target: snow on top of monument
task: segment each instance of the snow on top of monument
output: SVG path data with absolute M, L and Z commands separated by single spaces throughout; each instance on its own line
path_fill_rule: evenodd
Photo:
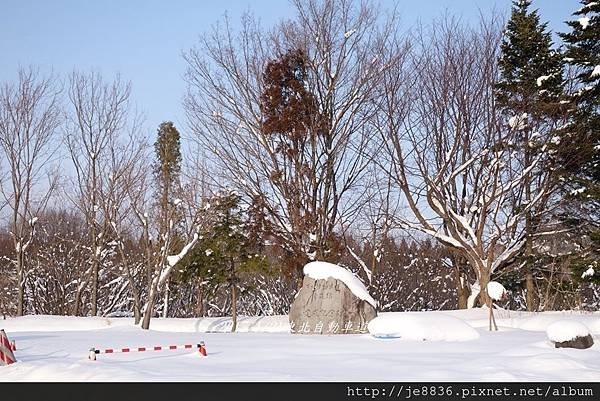
M 590 334 L 590 331 L 587 326 L 580 322 L 571 320 L 559 320 L 549 325 L 546 330 L 547 335 L 550 340 L 556 342 L 561 342 L 573 340 L 577 337 L 584 337 Z
M 352 272 L 340 266 L 327 262 L 315 261 L 305 265 L 303 270 L 305 275 L 317 280 L 321 279 L 325 280 L 330 277 L 341 281 L 350 289 L 355 296 L 369 303 L 374 307 L 377 307 L 377 302 L 372 298 L 363 284 Z

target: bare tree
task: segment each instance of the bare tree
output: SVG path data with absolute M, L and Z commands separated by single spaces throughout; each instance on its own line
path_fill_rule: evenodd
M 362 207 L 357 216 L 357 221 L 351 224 L 353 229 L 347 231 L 353 235 L 344 235 L 345 247 L 349 254 L 358 264 L 367 280 L 369 290 L 373 293 L 377 293 L 377 275 L 379 274 L 386 243 L 392 237 L 393 222 L 394 218 L 400 211 L 399 199 L 393 192 L 392 181 L 389 175 L 383 173 L 375 162 L 369 168 L 369 177 L 366 181 L 364 190 L 362 194 Z M 369 248 L 369 253 L 360 252 L 360 247 Z M 360 240 L 355 243 L 355 239 Z
M 31 313 L 65 315 L 71 313 L 71 305 L 75 298 L 77 288 L 76 283 L 79 278 L 81 269 L 85 267 L 87 256 L 82 239 L 86 232 L 86 228 L 82 217 L 77 213 L 69 212 L 64 209 L 54 209 L 50 206 L 40 215 L 36 228 L 37 234 L 27 260 L 30 266 L 30 279 L 26 284 L 26 299 Z
M 193 141 L 188 146 L 189 151 L 186 158 L 183 159 L 182 178 L 182 187 L 181 194 L 183 201 L 183 205 L 185 209 L 183 213 L 184 218 L 183 221 L 185 232 L 190 232 L 190 225 L 195 224 L 201 225 L 203 230 L 208 223 L 199 217 L 206 205 L 206 201 L 211 197 L 214 192 L 207 164 L 208 159 L 203 152 L 202 149 L 197 147 L 197 143 Z M 204 316 L 206 311 L 205 304 L 207 299 L 210 299 L 211 293 L 216 291 L 215 286 L 211 286 L 208 279 L 197 273 L 194 287 L 196 291 L 196 316 Z
M 119 136 L 128 133 L 130 113 L 129 105 L 130 93 L 130 85 L 121 81 L 118 75 L 113 82 L 106 83 L 98 73 L 86 73 L 72 72 L 68 93 L 71 108 L 68 114 L 68 123 L 66 135 L 66 141 L 75 172 L 75 178 L 73 184 L 74 192 L 71 196 L 72 201 L 84 217 L 89 231 L 87 242 L 90 254 L 89 267 L 80 281 L 74 309 L 75 314 L 79 314 L 81 293 L 91 283 L 91 314 L 95 316 L 98 312 L 98 299 L 99 271 L 111 228 L 110 214 L 106 216 L 107 206 L 102 204 L 103 193 L 110 190 L 112 184 L 109 167 L 113 161 L 114 151 L 118 146 Z
M 136 325 L 141 319 L 141 294 L 139 280 L 144 266 L 143 259 L 137 251 L 141 248 L 130 243 L 131 239 L 140 234 L 139 230 L 135 230 L 135 216 L 129 197 L 131 188 L 135 186 L 140 174 L 147 174 L 147 165 L 148 159 L 145 153 L 147 146 L 144 140 L 135 135 L 137 128 L 126 142 L 109 148 L 109 157 L 104 173 L 109 178 L 105 188 L 101 188 L 100 195 L 103 216 L 111 223 L 107 230 L 111 242 L 107 245 L 113 245 L 118 256 L 120 273 L 127 281 L 133 303 L 133 312 Z
M 525 165 L 514 163 L 516 151 L 514 132 L 500 120 L 492 89 L 497 76 L 497 60 L 501 28 L 496 20 L 485 21 L 477 28 L 460 27 L 456 21 L 447 19 L 433 26 L 427 35 L 422 32 L 419 49 L 415 53 L 412 78 L 407 70 L 399 69 L 386 75 L 386 89 L 381 102 L 383 116 L 379 125 L 388 155 L 389 171 L 411 211 L 412 217 L 398 217 L 399 225 L 430 235 L 462 256 L 477 275 L 472 301 L 478 293 L 491 310 L 492 302 L 487 292 L 487 285 L 494 273 L 522 250 L 525 242 L 523 224 L 525 215 L 546 196 L 547 188 L 542 186 L 526 205 L 519 209 L 512 208 L 514 196 L 522 191 L 529 173 L 543 162 L 548 152 L 540 152 Z M 490 314 L 490 328 L 494 317 Z
M 172 214 L 167 229 L 162 232 L 152 225 L 148 218 L 148 213 L 144 211 L 140 206 L 136 206 L 136 215 L 143 228 L 143 242 L 147 245 L 146 252 L 146 258 L 148 277 L 146 301 L 143 308 L 143 312 L 142 329 L 149 329 L 151 317 L 153 316 L 158 295 L 164 290 L 176 267 L 179 263 L 195 245 L 199 238 L 197 222 L 193 222 L 189 231 L 184 234 L 185 242 L 178 254 L 170 255 L 168 250 L 173 248 L 177 241 L 175 227 L 176 222 L 174 218 L 176 210 L 172 210 Z M 152 240 L 154 234 L 155 241 Z
M 45 207 L 50 196 L 56 185 L 56 175 L 49 171 L 52 159 L 57 147 L 55 135 L 61 122 L 59 99 L 59 91 L 53 78 L 40 77 L 36 70 L 31 68 L 19 70 L 17 83 L 12 84 L 6 83 L 0 89 L 0 146 L 6 159 L 8 180 L 0 180 L 0 191 L 10 210 L 10 227 L 14 250 L 14 264 L 16 269 L 18 290 L 17 315 L 21 316 L 25 313 L 24 297 L 25 283 L 27 275 L 26 257 L 28 249 L 34 239 L 37 216 Z M 47 175 L 48 179 L 47 184 L 40 181 Z
M 388 43 L 396 37 L 395 13 L 388 18 L 372 6 L 346 1 L 294 1 L 297 16 L 294 20 L 281 24 L 270 34 L 263 32 L 252 17 L 244 16 L 240 33 L 235 35 L 227 21 L 222 29 L 217 27 L 211 35 L 206 35 L 198 47 L 186 52 L 188 91 L 185 106 L 191 129 L 204 149 L 214 156 L 215 175 L 235 188 L 263 214 L 267 232 L 289 255 L 287 260 L 297 272 L 307 260 L 332 257 L 332 247 L 342 223 L 356 213 L 358 200 L 356 191 L 370 161 L 367 149 L 372 138 L 371 117 L 376 110 L 375 99 L 383 72 L 391 67 Z M 277 88 L 268 80 L 270 72 L 277 63 L 286 68 L 291 68 L 295 83 Z M 301 108 L 308 118 L 303 119 L 293 113 L 294 101 L 314 106 Z M 274 112 L 268 106 L 273 96 L 280 96 L 282 113 Z M 284 121 L 287 116 L 297 121 Z

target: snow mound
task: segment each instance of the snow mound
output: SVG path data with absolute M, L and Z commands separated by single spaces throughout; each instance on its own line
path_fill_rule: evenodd
M 503 285 L 498 282 L 494 281 L 490 281 L 487 285 L 487 292 L 490 297 L 494 300 L 498 301 L 501 300 L 506 292 L 506 290 L 503 286 Z
M 368 328 L 369 332 L 375 337 L 382 338 L 400 338 L 409 340 L 424 341 L 467 341 L 479 338 L 479 333 L 472 327 L 462 320 L 454 317 L 440 314 L 433 315 L 413 312 L 408 312 L 404 313 L 383 314 L 374 319 L 369 323 Z
M 550 340 L 556 342 L 561 342 L 568 341 L 572 340 L 577 337 L 584 337 L 590 334 L 590 330 L 582 323 L 572 320 L 561 320 L 553 323 L 548 326 L 546 330 L 547 335 Z
M 231 332 L 233 322 L 231 317 L 205 317 L 201 318 L 155 318 L 151 320 L 150 330 L 165 332 L 181 332 L 193 333 L 197 332 L 214 333 L 226 333 Z M 277 315 L 273 316 L 238 316 L 236 332 L 241 333 L 290 333 L 290 327 L 289 319 L 287 315 Z
M 305 275 L 316 280 L 325 280 L 331 277 L 332 278 L 342 281 L 352 292 L 355 296 L 369 303 L 374 307 L 377 307 L 377 302 L 372 298 L 363 284 L 352 272 L 340 266 L 327 262 L 315 261 L 305 265 L 303 270 Z
M 26 316 L 11 318 L 0 322 L 0 328 L 4 328 L 7 332 L 40 331 L 72 331 L 91 330 L 107 328 L 113 326 L 112 320 L 104 317 L 83 317 L 67 316 L 45 315 L 30 315 Z
M 545 312 L 545 313 L 523 318 L 513 319 L 509 319 L 510 321 L 503 322 L 505 325 L 522 330 L 533 331 L 546 331 L 550 325 L 558 321 L 565 321 L 584 324 L 593 333 L 600 333 L 600 320 L 597 313 L 591 314 L 575 314 L 551 312 Z

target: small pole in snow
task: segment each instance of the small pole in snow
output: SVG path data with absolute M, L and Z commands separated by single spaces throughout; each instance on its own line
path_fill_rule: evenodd
M 206 347 L 205 349 L 205 344 L 202 340 L 198 345 L 199 352 L 201 355 L 202 356 L 207 356 Z

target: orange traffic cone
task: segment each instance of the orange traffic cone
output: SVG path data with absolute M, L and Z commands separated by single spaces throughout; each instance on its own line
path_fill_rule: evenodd
M 0 328 L 0 366 L 9 365 L 16 362 L 16 359 L 13 352 L 11 344 L 4 330 Z
M 207 356 L 207 353 L 204 342 L 202 340 L 199 345 L 199 353 L 203 356 Z

